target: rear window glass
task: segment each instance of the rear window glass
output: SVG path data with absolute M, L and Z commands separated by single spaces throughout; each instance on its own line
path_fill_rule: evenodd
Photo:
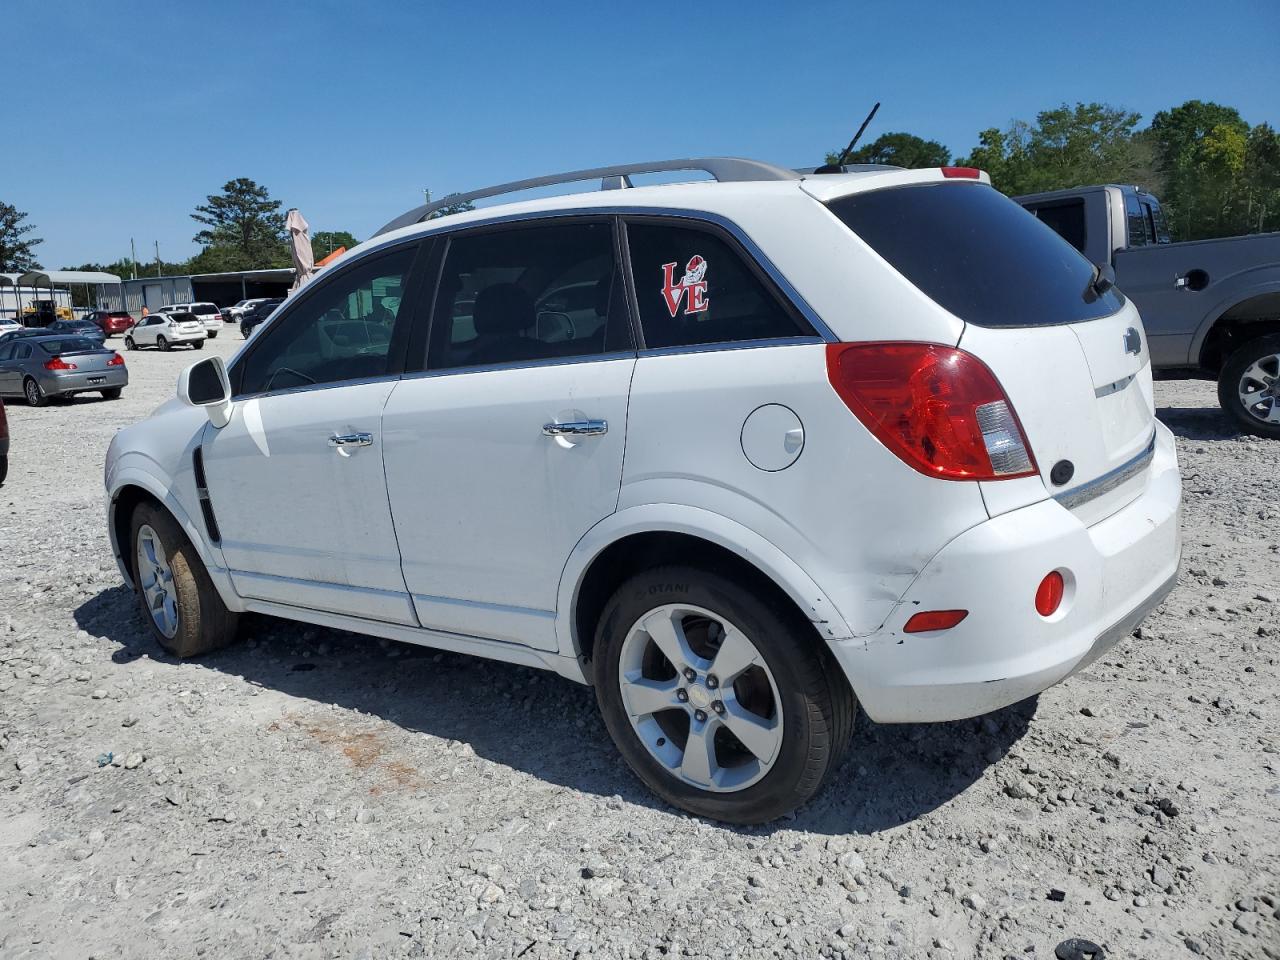
M 89 339 L 81 337 L 68 337 L 55 339 L 42 339 L 37 341 L 38 346 L 45 352 L 51 355 L 81 351 L 91 351 L 100 349 L 99 345 Z
M 829 208 L 852 230 L 926 295 L 962 320 L 986 327 L 1023 327 L 1073 323 L 1114 314 L 1125 301 L 1114 288 L 1098 296 L 1091 286 L 1095 268 L 1064 239 L 1014 202 L 984 184 L 918 184 L 868 192 L 832 201 Z
M 173 312 L 168 315 L 174 323 L 190 322 L 196 320 L 195 315 L 189 312 Z
M 196 304 L 190 309 L 193 314 L 204 315 L 215 314 L 219 312 L 218 308 L 212 304 Z

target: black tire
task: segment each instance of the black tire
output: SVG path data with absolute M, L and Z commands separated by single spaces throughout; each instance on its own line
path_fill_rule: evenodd
M 28 405 L 32 407 L 42 407 L 48 404 L 48 398 L 43 392 L 36 381 L 29 377 L 24 380 L 24 397 Z
M 1259 382 L 1256 387 L 1269 387 L 1269 396 L 1253 409 L 1266 407 L 1265 414 L 1280 416 L 1280 334 L 1271 334 L 1248 341 L 1229 355 L 1220 372 L 1218 384 L 1219 404 L 1239 427 L 1247 432 L 1270 439 L 1280 439 L 1280 421 L 1267 422 L 1246 407 L 1240 395 L 1245 374 L 1256 362 L 1261 361 L 1263 374 L 1271 378 L 1271 383 Z
M 228 610 L 213 585 L 195 549 L 171 515 L 161 507 L 150 503 L 137 505 L 130 522 L 129 561 L 142 619 L 153 638 L 168 652 L 179 658 L 200 656 L 226 646 L 234 641 L 238 624 L 238 615 Z M 159 538 L 165 551 L 177 597 L 177 626 L 173 637 L 167 637 L 156 624 L 143 591 L 138 569 L 138 532 L 148 526 Z
M 159 350 L 167 352 L 170 350 L 170 344 L 164 336 L 157 336 L 157 342 L 156 344 Z
M 134 340 L 131 335 L 126 335 L 125 338 L 124 343 L 126 350 L 133 351 L 137 348 Z
M 118 400 L 122 395 L 122 388 L 111 388 L 100 391 L 104 400 L 111 401 Z
M 198 340 L 192 342 L 192 348 L 196 350 L 200 350 L 204 348 L 205 342 L 204 340 Z
M 240 331 L 242 335 L 242 339 L 248 340 L 250 333 L 250 328 L 243 324 L 240 324 Z
M 215 339 L 219 333 L 216 330 L 211 330 L 207 332 L 207 339 Z
M 665 801 L 696 815 L 743 825 L 766 823 L 786 814 L 815 796 L 826 776 L 838 765 L 852 732 L 856 700 L 849 685 L 811 625 L 785 601 L 749 589 L 722 576 L 692 567 L 668 566 L 640 573 L 627 580 L 607 603 L 597 629 L 594 647 L 594 676 L 597 699 L 609 732 L 626 762 L 645 784 Z M 651 755 L 632 725 L 622 701 L 619 683 L 622 646 L 633 625 L 647 612 L 672 603 L 697 606 L 725 618 L 745 634 L 765 661 L 777 687 L 783 724 L 781 747 L 770 769 L 759 780 L 735 792 L 706 791 L 674 775 Z

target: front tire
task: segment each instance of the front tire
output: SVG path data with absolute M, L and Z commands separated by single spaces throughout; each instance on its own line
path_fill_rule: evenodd
M 157 336 L 157 346 L 159 350 L 166 352 L 170 350 L 170 344 L 164 336 Z
M 132 336 L 126 335 L 124 342 L 127 351 L 133 351 L 136 349 L 136 345 Z
M 1220 406 L 1244 431 L 1270 439 L 1280 439 L 1280 334 L 1271 334 L 1248 341 L 1231 353 L 1220 371 L 1218 390 Z
M 637 574 L 624 583 L 607 604 L 597 630 L 594 649 L 596 694 L 607 727 L 628 765 L 658 796 L 690 813 L 736 824 L 759 824 L 778 818 L 809 800 L 838 763 L 852 730 L 855 700 L 847 682 L 808 623 L 786 603 L 697 568 L 670 565 Z
M 32 407 L 42 407 L 47 405 L 48 399 L 41 389 L 38 383 L 33 379 L 29 377 L 24 381 L 24 396 L 28 405 Z
M 250 328 L 241 323 L 240 330 L 243 339 L 248 340 L 250 333 Z
M 217 337 L 218 333 L 216 330 L 209 330 L 207 333 L 207 339 L 213 339 Z
M 192 349 L 199 350 L 203 349 L 205 342 L 204 340 L 192 341 Z
M 226 646 L 234 640 L 239 616 L 228 610 L 213 585 L 195 549 L 171 515 L 156 505 L 144 502 L 135 509 L 131 522 L 130 554 L 136 594 L 144 621 L 155 639 L 165 650 L 179 658 L 198 656 Z

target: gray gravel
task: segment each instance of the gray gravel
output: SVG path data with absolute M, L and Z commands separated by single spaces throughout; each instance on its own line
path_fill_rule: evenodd
M 1237 435 L 1217 412 L 1211 383 L 1157 383 L 1160 416 L 1177 432 L 1184 471 L 1186 555 L 1182 585 L 1140 631 L 1086 673 L 1034 700 L 978 720 L 934 726 L 876 726 L 862 719 L 848 761 L 813 804 L 771 828 L 732 830 L 668 810 L 639 786 L 613 751 L 588 689 L 535 671 L 266 619 L 248 622 L 249 642 L 198 663 L 176 663 L 148 640 L 108 552 L 100 494 L 102 457 L 111 434 L 169 397 L 177 372 L 199 354 L 129 354 L 132 384 L 118 403 L 88 400 L 37 410 L 10 406 L 14 460 L 0 502 L 0 957 L 332 956 L 661 957 L 665 956 L 1048 957 L 1073 936 L 1099 943 L 1114 957 L 1280 957 L 1280 670 L 1280 509 L 1276 505 L 1280 445 Z M 209 347 L 227 355 L 241 343 L 230 329 Z

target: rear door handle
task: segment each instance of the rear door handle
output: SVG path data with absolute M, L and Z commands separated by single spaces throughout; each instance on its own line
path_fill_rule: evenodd
M 546 423 L 541 430 L 544 436 L 553 437 L 568 436 L 572 437 L 587 436 L 597 436 L 606 434 L 608 430 L 607 421 L 593 419 L 560 423 Z
M 335 448 L 356 447 L 364 447 L 371 446 L 373 442 L 373 438 L 371 434 L 367 433 L 356 433 L 354 434 L 333 436 L 328 439 L 328 445 Z

